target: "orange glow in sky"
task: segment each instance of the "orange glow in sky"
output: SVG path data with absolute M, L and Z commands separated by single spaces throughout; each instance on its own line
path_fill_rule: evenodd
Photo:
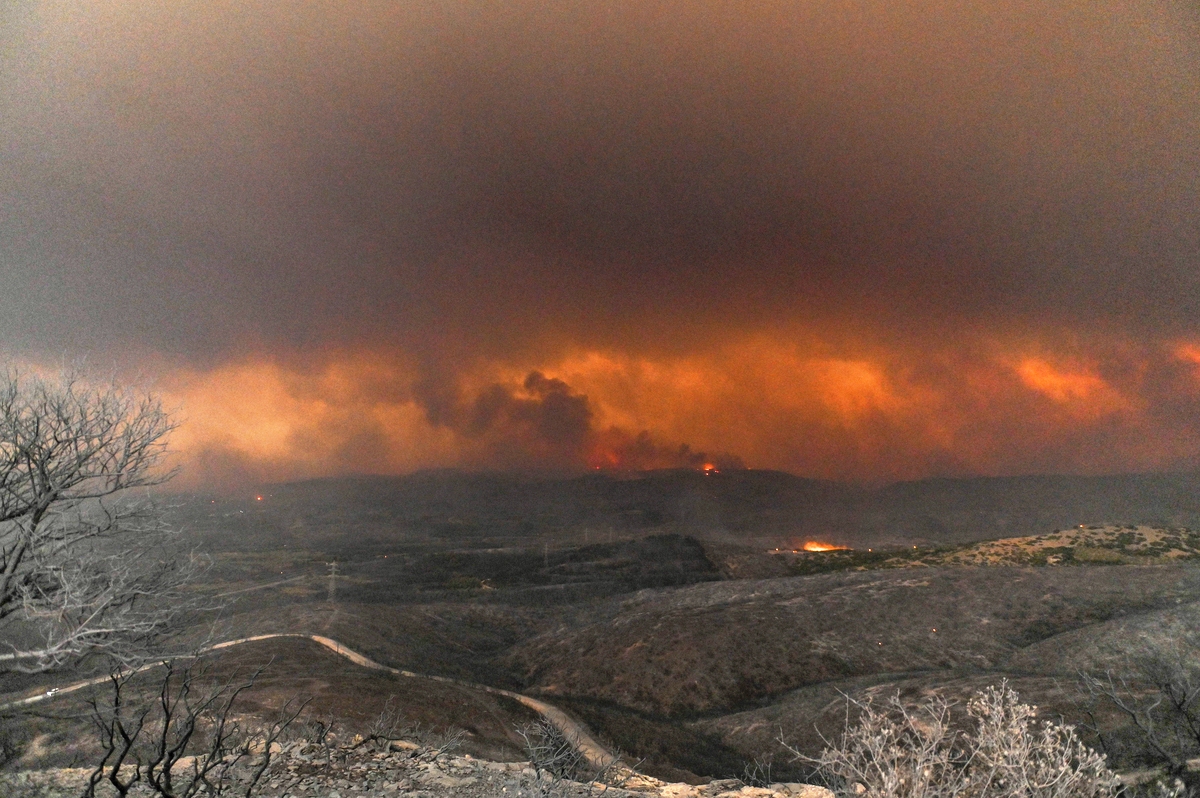
M 1076 402 L 1083 403 L 1098 403 L 1102 405 L 1115 406 L 1120 404 L 1120 396 L 1101 378 L 1085 371 L 1070 371 L 1059 369 L 1042 359 L 1030 357 L 1022 360 L 1016 369 L 1023 383 L 1030 388 L 1061 404 Z
M 1174 346 L 1174 353 L 1177 358 L 1194 364 L 1200 367 L 1200 345 L 1189 343 L 1182 343 Z
M 1194 452 L 1200 438 L 1190 427 L 1176 427 L 1147 411 L 1140 361 L 1122 365 L 1115 378 L 1069 358 L 998 353 L 979 356 L 875 350 L 845 353 L 754 335 L 703 352 L 672 356 L 635 355 L 615 350 L 580 351 L 543 362 L 482 361 L 456 375 L 435 401 L 419 387 L 420 373 L 393 352 L 343 352 L 312 363 L 290 364 L 262 357 L 205 370 L 178 370 L 163 381 L 168 403 L 179 408 L 181 425 L 173 443 L 184 468 L 183 481 L 276 480 L 344 473 L 402 473 L 429 467 L 627 469 L 685 467 L 710 472 L 743 465 L 834 479 L 903 479 L 939 474 L 1000 474 L 1047 470 L 1094 472 L 1165 468 Z M 1200 364 L 1200 349 L 1181 346 L 1166 351 L 1167 363 Z M 1200 369 L 1180 377 L 1200 391 Z

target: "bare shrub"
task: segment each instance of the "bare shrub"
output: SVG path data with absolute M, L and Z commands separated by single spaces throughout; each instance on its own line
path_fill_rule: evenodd
M 770 758 L 764 759 L 756 758 L 745 763 L 740 780 L 746 786 L 764 788 L 773 783 L 772 772 L 773 766 Z
M 451 728 L 441 732 L 429 732 L 417 735 L 419 742 L 428 749 L 428 758 L 435 759 L 441 756 L 449 754 L 461 748 L 463 742 L 466 737 L 466 732 L 462 729 Z
M 884 798 L 948 798 L 962 796 L 997 798 L 1107 798 L 1123 791 L 1116 774 L 1106 767 L 1104 756 L 1083 745 L 1071 726 L 1035 721 L 1036 709 L 1021 703 L 1015 692 L 1005 683 L 981 691 L 968 703 L 964 731 L 954 727 L 951 704 L 937 696 L 913 708 L 905 705 L 897 694 L 882 704 L 848 701 L 847 725 L 840 741 L 828 744 L 819 757 L 811 758 L 782 742 L 799 759 L 811 763 L 840 794 Z M 856 724 L 848 723 L 851 704 L 860 711 Z
M 526 785 L 538 798 L 566 798 L 571 795 L 594 794 L 605 791 L 609 786 L 622 787 L 630 776 L 636 775 L 636 766 L 632 769 L 622 766 L 620 752 L 598 763 L 590 763 L 581 750 L 578 740 L 570 738 L 549 720 L 543 719 L 517 729 L 517 734 L 521 736 L 534 773 L 532 782 Z
M 1115 729 L 1103 728 L 1094 713 L 1090 712 L 1094 731 L 1103 746 L 1163 767 L 1170 776 L 1185 777 L 1189 769 L 1188 760 L 1200 756 L 1200 663 L 1197 659 L 1200 640 L 1194 633 L 1174 637 L 1168 642 L 1142 640 L 1134 644 L 1121 667 L 1100 674 L 1080 673 L 1080 680 L 1083 690 L 1092 704 L 1105 704 L 1114 709 L 1132 725 L 1135 751 L 1124 751 Z
M 301 723 L 294 725 L 291 729 L 291 736 L 299 741 L 327 749 L 332 747 L 331 738 L 334 732 L 334 720 L 332 714 L 322 717 L 309 717 Z
M 572 779 L 582 774 L 586 768 L 587 762 L 575 741 L 569 740 L 557 726 L 546 720 L 540 720 L 517 729 L 523 741 L 525 750 L 535 771 L 543 771 L 559 779 Z
M 370 724 L 363 736 L 363 742 L 372 745 L 379 751 L 386 751 L 392 742 L 405 739 L 408 734 L 414 734 L 418 729 L 407 724 L 403 714 L 395 704 L 396 695 L 391 695 L 387 700 L 383 709 Z
M 1120 793 L 1121 785 L 1114 772 L 1108 769 L 1105 756 L 1086 746 L 1077 736 L 1074 727 L 1046 721 L 1035 723 L 1036 708 L 1020 703 L 1017 693 L 1005 684 L 984 689 L 969 703 L 968 712 L 976 724 L 976 730 L 969 740 L 972 745 L 972 759 L 968 768 L 974 792 L 981 795 L 1026 796 L 1033 798 L 1099 798 Z
M 255 684 L 261 669 L 240 682 L 209 679 L 209 663 L 202 661 L 185 664 L 167 661 L 154 696 L 140 697 L 132 684 L 135 673 L 115 670 L 110 675 L 108 697 L 91 699 L 91 716 L 104 754 L 89 778 L 84 798 L 95 798 L 97 786 L 107 781 L 119 796 L 125 796 L 139 784 L 161 798 L 190 798 L 197 795 L 253 794 L 270 765 L 278 740 L 308 702 L 288 702 L 273 723 L 248 723 L 238 718 L 233 709 L 240 695 Z

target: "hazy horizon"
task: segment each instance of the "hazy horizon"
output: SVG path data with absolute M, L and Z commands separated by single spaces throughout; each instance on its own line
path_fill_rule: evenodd
M 187 479 L 176 479 L 163 485 L 167 493 L 253 496 L 265 489 L 310 483 L 325 483 L 402 480 L 426 477 L 492 478 L 537 483 L 568 482 L 598 477 L 620 481 L 637 480 L 676 474 L 713 475 L 760 474 L 779 475 L 796 480 L 829 484 L 854 490 L 877 491 L 908 484 L 943 482 L 1010 482 L 1052 480 L 1079 480 L 1094 481 L 1200 477 L 1200 469 L 1095 473 L 1033 472 L 992 475 L 926 475 L 909 479 L 830 479 L 808 476 L 780 469 L 755 468 L 742 466 L 707 469 L 700 467 L 675 466 L 649 469 L 577 468 L 499 468 L 460 466 L 441 466 L 416 469 L 404 472 L 347 472 L 261 481 L 239 481 L 234 474 L 228 479 L 198 485 Z

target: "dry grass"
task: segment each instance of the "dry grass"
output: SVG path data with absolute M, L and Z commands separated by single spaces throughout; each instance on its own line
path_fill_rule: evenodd
M 1187 528 L 1168 528 L 1139 525 L 1081 525 L 1044 535 L 1008 538 L 971 544 L 956 551 L 934 556 L 928 564 L 988 566 L 1009 565 L 1121 564 L 1145 564 L 1200 559 L 1200 534 Z

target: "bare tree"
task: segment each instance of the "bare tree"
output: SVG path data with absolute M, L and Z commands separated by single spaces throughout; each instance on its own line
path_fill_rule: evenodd
M 178 627 L 178 614 L 186 604 L 179 589 L 198 566 L 195 558 L 172 556 L 170 533 L 147 490 L 170 479 L 173 472 L 162 467 L 168 436 L 175 426 L 158 397 L 111 383 L 94 383 L 69 370 L 54 379 L 8 370 L 0 371 L 0 672 L 39 672 L 58 667 L 92 653 L 107 653 L 126 666 L 133 665 L 163 633 Z

